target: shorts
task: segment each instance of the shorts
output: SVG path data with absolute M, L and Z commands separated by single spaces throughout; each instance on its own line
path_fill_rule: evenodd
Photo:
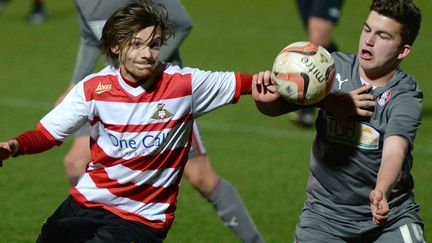
M 85 17 L 81 11 L 79 7 L 77 7 L 79 22 L 81 38 L 84 42 L 87 45 L 94 46 L 98 47 L 102 32 L 102 29 L 106 21 L 107 20 L 93 21 L 88 21 Z
M 41 232 L 36 243 L 56 243 L 60 242 L 65 243 L 79 242 L 98 243 L 128 243 L 133 242 L 138 243 L 153 242 L 157 243 L 162 242 L 167 237 L 167 232 L 153 229 L 141 223 L 121 218 L 114 214 L 106 210 L 97 208 L 87 208 L 80 205 L 70 196 L 57 208 L 53 215 L 48 218 L 42 227 Z
M 202 137 L 201 134 L 198 122 L 197 120 L 194 120 L 192 135 L 191 147 L 189 153 L 189 159 L 195 158 L 195 157 L 207 154 L 207 151 Z
M 337 23 L 340 16 L 340 13 L 343 2 L 343 0 L 297 0 L 297 4 L 302 18 L 303 23 L 306 28 L 307 22 L 309 17 L 318 17 L 330 21 L 335 24 Z
M 425 243 L 423 228 L 423 224 L 416 211 L 408 211 L 401 215 L 391 218 L 385 225 L 378 225 L 373 223 L 372 219 L 359 221 L 353 220 L 342 220 L 338 218 L 330 218 L 317 213 L 309 209 L 304 209 L 302 213 L 300 223 L 296 226 L 295 237 L 295 242 L 308 243 L 326 243 L 330 242 L 335 243 L 343 243 L 348 242 L 355 243 L 372 242 L 379 243 L 398 242 Z
M 208 154 L 207 153 L 207 152 L 200 130 L 197 120 L 194 120 L 192 135 L 192 142 L 191 147 L 189 153 L 189 159 L 195 158 L 195 157 Z M 75 133 L 75 137 L 85 136 L 89 136 L 90 132 L 90 127 L 88 123 L 86 123 L 78 129 Z

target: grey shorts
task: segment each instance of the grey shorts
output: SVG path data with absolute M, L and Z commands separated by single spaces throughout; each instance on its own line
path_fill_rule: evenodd
M 342 3 L 343 5 L 343 0 L 297 0 L 297 4 L 304 24 L 306 27 L 307 23 L 307 19 L 310 17 L 318 17 L 332 22 L 333 23 L 337 23 L 341 13 Z
M 197 120 L 194 120 L 192 136 L 192 142 L 191 147 L 189 153 L 189 160 L 198 156 L 207 154 L 207 152 L 200 130 Z M 88 123 L 86 123 L 78 129 L 75 133 L 75 137 L 85 136 L 89 136 L 90 134 L 90 127 Z
M 378 225 L 373 223 L 372 219 L 364 221 L 346 220 L 342 220 L 332 217 L 327 217 L 316 213 L 311 210 L 305 209 L 302 213 L 300 223 L 297 225 L 295 233 L 295 242 L 308 243 L 326 243 L 330 242 L 335 243 L 343 243 L 347 242 L 358 243 L 368 242 L 381 243 L 405 243 L 409 242 L 414 243 L 425 243 L 423 228 L 423 224 L 416 211 L 411 211 L 407 212 L 402 215 L 392 218 L 384 225 Z

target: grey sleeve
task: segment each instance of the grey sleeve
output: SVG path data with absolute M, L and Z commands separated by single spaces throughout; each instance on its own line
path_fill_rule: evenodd
M 399 94 L 399 97 L 394 97 L 394 101 L 389 110 L 389 118 L 386 131 L 384 135 L 384 139 L 390 136 L 397 135 L 404 137 L 408 142 L 411 148 L 413 144 L 416 132 L 421 123 L 422 113 L 422 100 L 423 96 L 421 92 L 408 92 Z

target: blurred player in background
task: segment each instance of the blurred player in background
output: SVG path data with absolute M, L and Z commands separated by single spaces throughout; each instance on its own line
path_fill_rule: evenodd
M 199 129 L 198 122 L 194 121 L 192 145 L 189 154 L 189 160 L 185 168 L 184 172 L 189 181 L 196 190 L 213 205 L 219 216 L 223 221 L 235 234 L 243 242 L 264 242 L 239 194 L 234 187 L 215 172 L 209 160 Z M 140 2 L 136 0 L 75 0 L 80 20 L 81 36 L 80 45 L 70 86 L 68 90 L 72 89 L 76 84 L 92 72 L 100 56 L 99 41 L 102 32 L 102 28 L 107 19 L 116 9 L 129 3 Z M 166 44 L 161 49 L 159 60 L 176 65 L 183 66 L 179 51 L 179 47 L 192 28 L 191 18 L 181 3 L 177 0 L 154 0 L 154 2 L 164 4 L 169 14 L 169 18 L 175 29 L 175 35 L 167 40 Z M 86 166 L 91 160 L 89 147 L 90 131 L 89 125 L 87 123 L 77 131 L 71 148 L 63 160 L 70 185 L 75 186 L 79 178 L 85 171 Z M 57 103 L 63 100 L 62 95 Z
M 312 43 L 323 46 L 331 53 L 337 51 L 337 47 L 332 38 L 332 32 L 340 17 L 343 0 L 296 0 L 297 4 L 305 30 L 307 31 L 308 39 Z M 314 108 L 310 108 L 308 109 L 304 109 L 290 115 L 291 120 L 303 127 L 308 128 L 312 127 L 315 119 Z
M 27 18 L 28 22 L 32 24 L 38 24 L 44 22 L 48 15 L 44 2 L 41 0 L 32 0 L 32 9 L 30 13 Z
M 103 28 L 100 47 L 111 65 L 77 83 L 57 106 L 41 119 L 36 130 L 28 131 L 6 142 L 0 142 L 0 162 L 12 156 L 40 153 L 60 144 L 84 124 L 90 122 L 91 140 L 90 144 L 92 160 L 74 188 L 70 190 L 70 195 L 45 222 L 37 242 L 45 243 L 70 242 L 163 242 L 174 220 L 177 194 L 191 144 L 194 119 L 225 105 L 236 103 L 240 96 L 251 92 L 252 76 L 235 72 L 219 72 L 203 71 L 196 68 L 185 68 L 158 61 L 160 49 L 172 33 L 166 10 L 159 4 L 144 0 L 143 3 L 131 4 L 120 8 L 109 17 Z M 270 83 L 269 79 L 260 83 Z
M 48 16 L 44 2 L 41 0 L 32 0 L 32 8 L 30 13 L 29 13 L 27 17 L 27 21 L 32 24 L 38 24 L 44 22 L 47 17 Z M 0 14 L 6 6 L 7 4 L 10 0 L 0 0 Z
M 421 19 L 421 12 L 412 0 L 373 0 L 359 39 L 359 47 L 357 55 L 348 54 L 337 52 L 333 53 L 337 73 L 330 94 L 321 105 L 316 122 L 317 133 L 311 150 L 310 171 L 307 189 L 307 197 L 295 235 L 295 242 L 371 242 L 380 243 L 397 242 L 424 243 L 423 223 L 418 214 L 419 208 L 414 199 L 414 181 L 410 171 L 413 165 L 413 148 L 416 132 L 421 122 L 423 93 L 414 78 L 401 70 L 400 64 L 409 54 L 420 29 Z M 268 115 L 275 116 L 300 108 L 280 99 L 276 93 L 273 100 L 263 100 L 257 103 L 259 110 Z

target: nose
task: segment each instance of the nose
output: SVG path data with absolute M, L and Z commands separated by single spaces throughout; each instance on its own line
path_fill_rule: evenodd
M 140 52 L 140 54 L 141 58 L 150 59 L 152 56 L 151 48 L 148 46 L 146 46 L 142 48 Z
M 370 46 L 373 46 L 375 41 L 375 37 L 376 39 L 375 35 L 371 34 L 367 36 L 365 40 L 365 43 Z

